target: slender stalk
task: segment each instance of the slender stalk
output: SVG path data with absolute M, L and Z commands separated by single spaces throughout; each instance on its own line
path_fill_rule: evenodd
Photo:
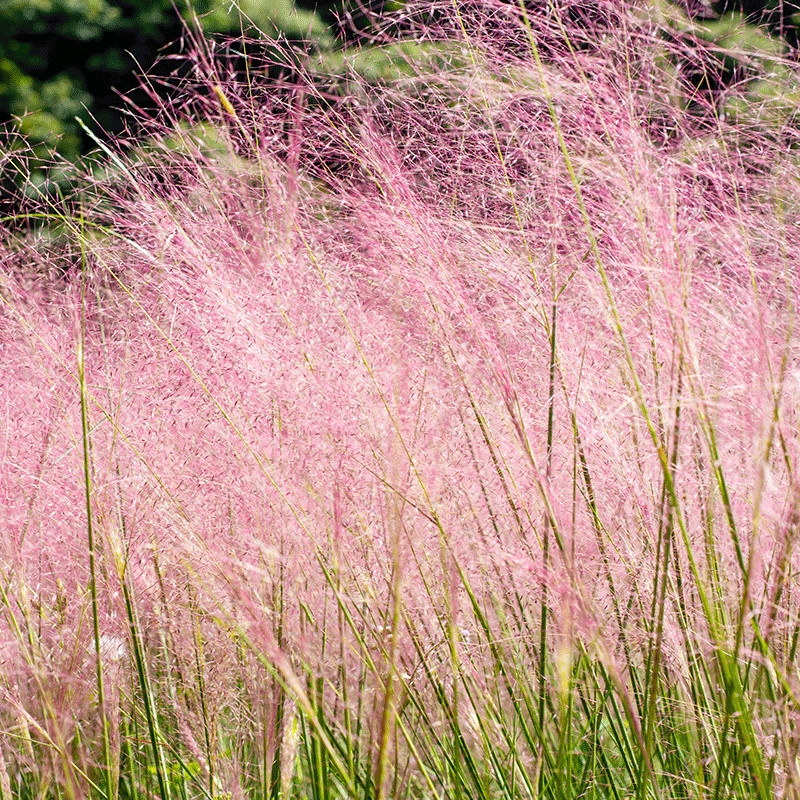
M 103 663 L 98 591 L 96 545 L 93 508 L 90 429 L 85 368 L 86 318 L 86 289 L 87 271 L 86 254 L 83 244 L 85 239 L 81 236 L 80 322 L 77 349 L 77 374 L 80 396 L 82 457 L 89 565 L 89 582 L 94 650 L 94 663 L 99 713 L 102 729 L 102 737 L 105 797 L 109 800 L 113 800 L 115 793 L 110 738 L 110 725 L 106 705 L 105 683 L 103 671 Z
M 550 518 L 546 515 L 544 523 L 542 558 L 542 595 L 540 616 L 538 677 L 539 689 L 539 726 L 543 731 L 545 724 L 547 691 L 546 682 L 547 654 L 547 628 L 549 608 L 548 595 L 548 575 L 550 551 Z M 557 298 L 554 285 L 549 338 L 548 393 L 546 455 L 546 478 L 549 483 L 552 474 L 553 442 L 555 419 L 555 397 L 557 341 Z M 539 793 L 543 792 L 544 771 L 540 775 Z

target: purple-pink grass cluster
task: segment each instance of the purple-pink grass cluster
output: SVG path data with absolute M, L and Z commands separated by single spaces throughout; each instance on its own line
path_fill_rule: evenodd
M 122 583 L 129 582 L 153 682 L 166 688 L 157 700 L 185 749 L 204 767 L 216 751 L 227 792 L 244 792 L 239 745 L 205 741 L 237 729 L 251 739 L 277 719 L 267 662 L 283 677 L 320 674 L 337 687 L 347 675 L 377 742 L 382 673 L 393 658 L 401 691 L 433 696 L 422 662 L 449 687 L 455 659 L 480 683 L 489 655 L 468 591 L 534 675 L 542 608 L 549 608 L 547 692 L 557 695 L 564 653 L 583 649 L 601 660 L 624 696 L 654 637 L 654 576 L 670 531 L 661 667 L 664 683 L 689 696 L 690 651 L 710 658 L 715 647 L 690 563 L 719 607 L 725 644 L 799 688 L 789 655 L 798 626 L 797 554 L 800 373 L 796 311 L 800 197 L 792 131 L 741 130 L 720 117 L 712 99 L 679 102 L 669 45 L 652 14 L 614 2 L 600 31 L 583 18 L 530 12 L 530 35 L 517 7 L 486 2 L 430 9 L 386 29 L 415 36 L 426 68 L 377 85 L 350 74 L 345 93 L 308 76 L 314 59 L 283 83 L 231 76 L 210 52 L 198 50 L 196 80 L 154 121 L 138 149 L 112 157 L 68 209 L 48 207 L 50 233 L 5 236 L 0 294 L 0 500 L 1 506 L 0 729 L 19 734 L 0 743 L 6 771 L 63 773 L 58 750 L 99 738 L 90 598 L 78 356 L 82 316 L 90 434 L 91 504 L 97 546 L 101 649 L 113 743 L 136 687 Z M 766 743 L 781 725 L 776 709 L 754 707 L 755 727 Z M 791 783 L 796 745 L 787 734 L 776 770 Z M 56 766 L 41 763 L 30 742 L 43 744 Z M 756 653 L 753 620 L 772 650 Z

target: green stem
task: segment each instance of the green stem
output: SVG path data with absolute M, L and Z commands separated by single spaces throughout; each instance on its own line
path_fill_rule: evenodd
M 105 792 L 107 800 L 112 800 L 114 796 L 113 775 L 109 726 L 106 704 L 102 657 L 97 584 L 96 543 L 92 505 L 92 492 L 89 418 L 85 368 L 86 306 L 85 290 L 86 268 L 86 256 L 81 236 L 80 328 L 77 349 L 77 366 L 80 397 L 84 487 L 90 578 L 89 585 L 91 602 L 95 659 L 95 669 L 99 708 L 102 727 L 103 757 L 105 776 Z

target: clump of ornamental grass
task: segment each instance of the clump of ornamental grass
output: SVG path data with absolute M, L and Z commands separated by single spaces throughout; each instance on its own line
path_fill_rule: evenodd
M 732 129 L 712 101 L 676 99 L 673 54 L 657 13 L 628 4 L 570 5 L 470 3 L 412 8 L 384 21 L 384 39 L 357 54 L 402 67 L 380 80 L 351 64 L 345 80 L 320 74 L 326 63 L 293 59 L 281 82 L 263 80 L 276 65 L 253 60 L 244 74 L 197 42 L 194 77 L 155 118 L 138 120 L 147 134 L 132 151 L 105 146 L 104 164 L 76 195 L 7 221 L 0 292 L 3 530 L 0 558 L 0 798 L 337 798 L 796 797 L 798 792 L 798 403 L 800 399 L 795 303 L 800 211 L 793 130 Z

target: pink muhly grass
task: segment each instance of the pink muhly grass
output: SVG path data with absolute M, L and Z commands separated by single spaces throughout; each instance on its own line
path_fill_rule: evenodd
M 82 797 L 109 793 L 208 796 L 540 796 L 595 791 L 629 796 L 790 795 L 796 785 L 796 424 L 798 391 L 794 313 L 798 197 L 791 152 L 755 129 L 737 150 L 724 120 L 659 103 L 670 77 L 658 68 L 667 47 L 654 22 L 633 6 L 604 3 L 599 21 L 484 3 L 409 10 L 396 28 L 435 48 L 434 71 L 375 85 L 350 75 L 350 92 L 336 97 L 299 70 L 296 84 L 241 83 L 201 49 L 184 108 L 165 108 L 136 152 L 112 157 L 83 192 L 81 215 L 60 218 L 63 251 L 8 232 L 0 297 L 0 348 L 4 375 L 1 486 L 6 534 L 2 542 L 2 725 L 14 736 L 0 744 L 0 789 Z M 83 496 L 88 484 L 97 548 L 96 576 L 90 576 Z M 83 439 L 76 343 L 84 327 L 86 435 Z M 91 585 L 97 592 L 99 655 L 92 643 Z M 97 714 L 96 654 L 105 691 L 105 721 Z M 648 126 L 668 113 L 671 135 L 665 143 Z M 85 443 L 91 481 L 81 473 Z

